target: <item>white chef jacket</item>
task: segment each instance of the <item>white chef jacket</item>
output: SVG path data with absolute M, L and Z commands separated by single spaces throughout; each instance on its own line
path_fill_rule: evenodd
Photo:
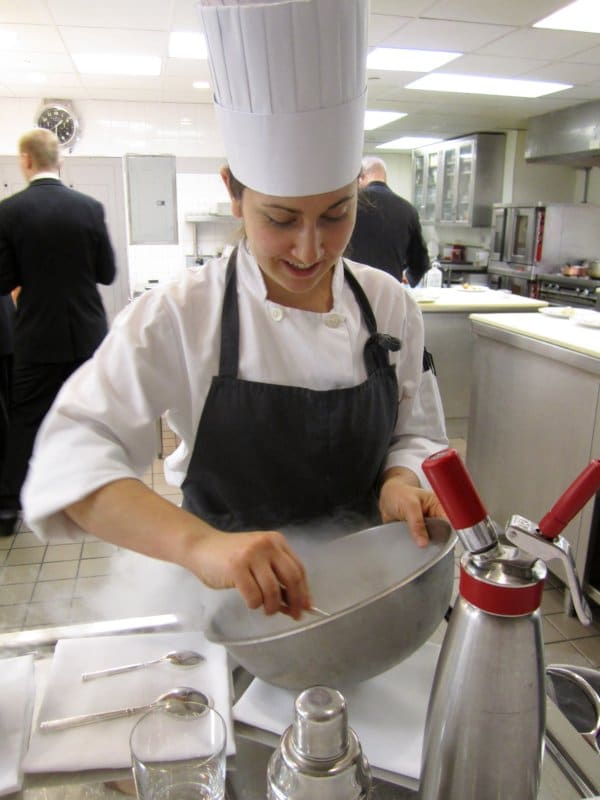
M 156 420 L 165 412 L 168 424 L 182 442 L 165 461 L 165 478 L 178 487 L 185 478 L 200 419 L 213 376 L 218 374 L 222 307 L 227 258 L 212 259 L 195 272 L 187 271 L 178 281 L 159 286 L 139 297 L 119 314 L 95 355 L 75 372 L 63 386 L 40 429 L 22 494 L 24 516 L 41 539 L 81 531 L 61 510 L 109 482 L 125 478 L 141 478 L 156 454 Z M 238 249 L 237 276 L 240 329 L 239 379 L 324 390 L 352 387 L 367 379 L 362 350 L 369 335 L 351 289 L 344 279 L 342 259 L 334 266 L 332 310 L 322 314 L 286 307 L 268 300 L 262 272 L 243 242 Z M 428 486 L 420 466 L 425 457 L 447 446 L 442 404 L 434 376 L 422 372 L 423 324 L 419 307 L 402 285 L 385 272 L 349 261 L 349 266 L 368 297 L 380 331 L 399 338 L 403 347 L 389 356 L 397 371 L 399 390 L 398 420 L 385 466 L 407 466 Z

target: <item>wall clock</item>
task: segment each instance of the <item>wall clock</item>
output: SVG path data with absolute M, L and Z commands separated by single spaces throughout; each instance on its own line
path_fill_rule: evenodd
M 53 131 L 56 135 L 61 145 L 67 147 L 73 145 L 78 136 L 80 127 L 79 122 L 73 108 L 63 101 L 48 101 L 42 107 L 37 115 L 36 122 L 37 126 L 43 128 Z

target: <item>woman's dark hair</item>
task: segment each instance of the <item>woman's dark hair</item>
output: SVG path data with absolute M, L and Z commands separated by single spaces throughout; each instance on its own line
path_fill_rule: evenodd
M 233 195 L 236 200 L 241 200 L 243 192 L 246 187 L 236 178 L 229 167 L 226 167 L 227 172 L 228 170 L 230 181 L 230 189 Z

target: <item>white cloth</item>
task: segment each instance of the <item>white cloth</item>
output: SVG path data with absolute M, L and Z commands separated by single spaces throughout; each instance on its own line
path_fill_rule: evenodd
M 345 690 L 344 694 L 347 704 L 349 723 L 359 738 L 363 751 L 371 765 L 400 775 L 418 779 L 420 773 L 424 732 L 427 708 L 440 647 L 428 642 L 406 660 L 384 673 Z M 280 735 L 292 724 L 296 692 L 272 686 L 256 678 L 233 708 L 234 719 Z
M 80 531 L 60 510 L 114 479 L 141 477 L 154 457 L 156 419 L 166 410 L 169 427 L 183 440 L 175 452 L 165 460 L 167 481 L 179 486 L 185 478 L 199 422 L 213 375 L 218 374 L 222 306 L 227 259 L 214 259 L 194 273 L 187 272 L 180 281 L 146 292 L 120 313 L 98 351 L 64 385 L 39 432 L 22 496 L 26 518 L 34 531 L 43 538 Z M 333 309 L 327 313 L 315 313 L 277 305 L 266 298 L 266 288 L 256 262 L 243 245 L 239 249 L 237 271 L 240 324 L 240 379 L 325 390 L 355 386 L 367 378 L 362 352 L 368 335 L 353 293 L 344 278 L 341 260 L 336 266 L 333 281 Z M 428 372 L 422 380 L 423 324 L 420 309 L 400 283 L 383 271 L 348 262 L 371 304 L 380 331 L 400 338 L 403 347 L 389 356 L 397 371 L 400 397 L 396 430 L 385 466 L 404 466 L 414 471 L 427 486 L 420 467 L 424 458 L 448 445 L 437 383 Z
M 228 754 L 236 753 L 231 708 L 230 676 L 226 652 L 223 647 L 209 642 L 197 631 L 59 640 L 56 646 L 44 695 L 33 728 L 30 745 L 23 765 L 26 772 L 72 771 L 107 768 L 126 768 L 130 766 L 129 735 L 140 714 L 59 731 L 40 731 L 39 721 L 151 703 L 162 693 L 178 686 L 195 688 L 208 694 L 227 724 Z M 192 667 L 182 667 L 167 663 L 160 663 L 135 671 L 83 682 L 80 675 L 85 672 L 157 658 L 172 650 L 193 649 L 205 655 L 206 661 Z
M 215 105 L 229 163 L 234 175 L 244 184 L 262 193 L 287 197 L 317 194 L 338 189 L 358 178 L 363 148 L 366 92 L 368 0 L 290 0 L 286 2 L 214 4 L 214 0 L 201 0 L 199 6 L 207 42 Z
M 0 796 L 17 792 L 22 786 L 23 774 L 21 762 L 28 743 L 33 706 L 34 684 L 34 672 L 33 655 L 3 659 L 0 666 Z

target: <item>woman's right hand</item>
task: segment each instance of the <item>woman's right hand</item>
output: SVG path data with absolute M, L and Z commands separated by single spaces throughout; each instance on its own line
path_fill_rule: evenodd
M 262 606 L 267 616 L 281 611 L 299 620 L 303 611 L 311 607 L 312 602 L 303 565 L 282 534 L 276 531 L 229 533 L 214 530 L 204 535 L 191 548 L 189 563 L 184 564 L 208 586 L 215 589 L 236 588 L 241 594 L 249 608 L 255 609 Z
M 276 531 L 228 533 L 216 529 L 201 519 L 165 499 L 136 479 L 125 478 L 108 483 L 63 510 L 83 530 L 112 543 L 154 558 L 179 564 L 192 572 L 210 588 L 237 588 L 250 608 L 264 607 L 265 614 L 286 613 L 296 619 L 312 605 L 304 566 L 281 533 Z M 282 592 L 285 588 L 285 603 Z

